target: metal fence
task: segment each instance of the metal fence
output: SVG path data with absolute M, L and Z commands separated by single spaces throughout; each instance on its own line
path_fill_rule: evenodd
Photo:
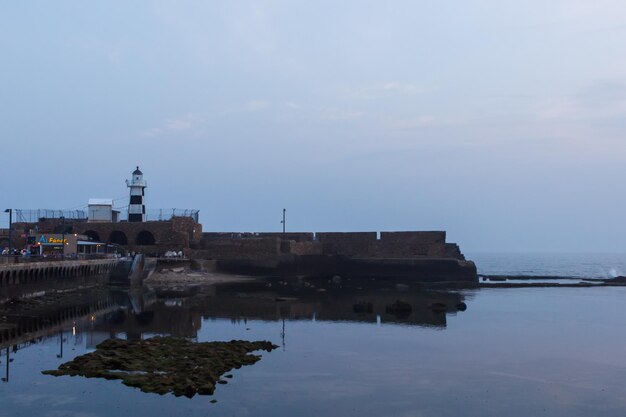
M 63 210 L 41 209 L 14 209 L 14 222 L 22 223 L 35 223 L 43 219 L 57 219 L 64 218 L 70 220 L 88 220 L 87 210 Z M 191 209 L 186 209 L 170 208 L 168 209 L 150 209 L 146 210 L 146 221 L 168 221 L 175 217 L 191 217 L 195 222 L 199 222 L 199 210 Z M 120 211 L 119 220 L 124 221 L 128 219 L 128 206 L 113 209 Z
M 87 210 L 64 210 L 42 209 L 14 209 L 14 222 L 34 223 L 42 219 L 58 219 L 63 218 L 75 220 L 87 220 Z
M 189 209 L 174 209 L 150 209 L 146 210 L 146 221 L 166 221 L 170 220 L 174 217 L 191 217 L 195 222 L 199 222 L 199 210 Z
M 199 222 L 199 210 L 189 209 L 185 209 L 170 208 L 166 209 L 146 209 L 146 221 L 169 221 L 175 217 L 188 217 L 193 218 L 195 222 Z M 120 221 L 126 221 L 128 218 L 128 207 L 121 208 L 115 208 L 121 212 L 119 217 Z

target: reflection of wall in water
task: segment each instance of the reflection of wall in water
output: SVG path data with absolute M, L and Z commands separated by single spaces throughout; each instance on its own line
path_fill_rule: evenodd
M 330 291 L 326 293 L 302 294 L 296 299 L 282 296 L 277 292 L 266 291 L 245 294 L 219 291 L 217 296 L 203 299 L 201 304 L 194 307 L 202 311 L 203 317 L 226 317 L 273 320 L 284 319 L 311 319 L 315 316 L 316 320 L 369 322 L 376 323 L 379 318 L 383 322 L 446 327 L 446 314 L 455 312 L 464 307 L 462 294 L 446 292 L 423 292 L 415 293 L 395 291 L 378 292 L 370 291 L 351 292 L 347 291 Z M 410 305 L 409 309 L 392 308 L 398 301 Z M 199 300 L 193 301 L 198 304 Z
M 86 343 L 86 347 L 94 350 L 96 346 L 101 343 L 110 338 L 110 333 L 106 332 L 100 332 L 91 330 L 87 332 Z
M 340 294 L 326 301 L 315 317 L 319 320 L 339 320 L 369 322 L 376 322 L 378 317 L 383 322 L 445 327 L 447 314 L 458 311 L 458 305 L 463 301 L 462 296 L 457 293 L 422 293 L 412 294 L 401 292 L 393 293 L 357 294 L 346 295 Z M 402 308 L 402 303 L 408 304 L 409 308 Z M 396 303 L 400 302 L 400 308 Z
M 23 300 L 19 303 L 5 304 L 0 307 L 0 316 L 6 318 L 0 327 L 0 348 L 7 346 L 24 343 L 44 337 L 64 329 L 71 328 L 78 323 L 88 323 L 92 317 L 117 308 L 107 291 L 97 290 L 90 291 L 48 296 L 35 299 Z
M 135 339 L 143 337 L 146 334 L 168 334 L 179 337 L 196 337 L 197 333 L 201 326 L 201 313 L 181 306 L 169 306 L 163 301 L 159 301 L 147 307 L 144 311 L 137 313 L 130 308 L 124 309 L 108 314 L 97 321 L 94 326 L 94 331 L 99 332 L 103 332 L 113 335 L 121 333 L 125 333 L 128 339 Z

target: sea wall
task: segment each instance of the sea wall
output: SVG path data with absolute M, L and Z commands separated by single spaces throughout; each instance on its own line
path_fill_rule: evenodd
M 259 257 L 259 246 L 264 239 L 277 239 L 281 242 L 279 246 L 279 253 L 295 255 L 325 255 L 342 256 L 352 258 L 395 258 L 402 259 L 425 258 L 451 258 L 465 260 L 457 244 L 446 243 L 446 231 L 400 231 L 396 232 L 325 232 L 259 233 L 221 232 L 203 233 L 198 249 L 215 250 L 215 257 L 222 256 L 224 246 L 228 246 L 227 241 L 233 247 L 240 249 L 239 256 L 246 259 Z M 231 260 L 236 254 L 229 252 L 226 257 Z M 251 241 L 257 243 L 240 243 L 246 241 Z
M 289 240 L 281 242 L 281 252 L 284 253 L 298 256 L 313 255 L 323 255 L 323 247 L 321 243 L 317 242 L 302 242 L 296 241 Z
M 211 237 L 202 240 L 197 249 L 193 249 L 188 252 L 188 256 L 194 259 L 212 259 L 229 260 L 233 259 L 250 260 L 254 260 L 277 259 L 281 254 L 281 241 L 278 237 L 256 238 L 237 238 Z
M 305 275 L 315 276 L 336 275 L 359 277 L 395 277 L 426 282 L 445 281 L 476 281 L 476 268 L 472 262 L 466 261 L 457 244 L 446 243 L 446 231 L 402 231 L 398 232 L 314 232 L 270 233 L 212 232 L 202 234 L 202 239 L 186 254 L 194 259 L 214 259 L 217 270 L 243 274 L 274 274 L 300 276 Z
M 324 254 L 331 254 L 349 257 L 369 257 L 374 252 L 377 239 L 377 232 L 325 232 L 323 233 L 316 233 L 316 240 L 322 244 Z
M 418 258 L 422 257 L 439 258 L 447 257 L 445 242 L 446 236 L 445 231 L 436 231 L 414 232 L 404 231 L 402 232 L 380 232 L 379 237 L 377 232 L 352 232 L 342 233 L 338 232 L 326 233 L 319 233 L 315 235 L 317 241 L 322 242 L 324 254 L 336 254 L 349 257 L 364 258 Z
M 395 257 L 400 258 L 415 258 L 422 257 L 441 258 L 446 257 L 445 245 L 446 235 L 446 231 L 421 231 L 419 232 L 381 232 L 375 256 L 389 258 Z

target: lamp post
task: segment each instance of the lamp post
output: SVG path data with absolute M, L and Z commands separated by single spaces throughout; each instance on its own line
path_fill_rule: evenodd
M 66 217 L 62 216 L 60 218 L 62 221 L 62 237 L 61 241 L 62 245 L 62 251 L 61 258 L 64 259 L 65 249 L 65 218 Z
M 282 225 L 282 233 L 285 234 L 286 230 L 286 210 L 287 209 L 283 208 L 282 219 L 281 223 Z
M 12 209 L 7 209 L 6 208 L 5 213 L 9 213 L 9 255 L 11 254 L 12 248 Z

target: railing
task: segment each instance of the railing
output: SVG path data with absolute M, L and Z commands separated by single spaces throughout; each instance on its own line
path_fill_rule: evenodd
M 57 219 L 64 218 L 70 220 L 88 220 L 87 210 L 63 210 L 41 209 L 14 209 L 15 216 L 13 222 L 20 223 L 35 223 L 43 219 Z M 199 210 L 191 209 L 167 208 L 169 209 L 150 209 L 146 210 L 146 221 L 168 221 L 175 217 L 191 217 L 195 222 L 199 222 Z M 128 219 L 128 206 L 116 208 L 113 209 L 119 211 L 119 220 L 124 221 Z
M 89 260 L 113 258 L 113 254 L 79 254 L 74 256 L 68 255 L 63 256 L 58 254 L 45 255 L 47 256 L 37 255 L 24 256 L 22 255 L 0 255 L 0 265 L 13 264 L 39 263 L 46 262 L 51 262 L 64 260 L 68 261 L 75 260 Z
M 14 209 L 15 217 L 14 222 L 33 223 L 37 222 L 41 219 L 58 219 L 62 218 L 76 220 L 87 220 L 87 212 L 84 210 L 64 210 L 42 209 Z
M 169 221 L 176 217 L 189 217 L 193 219 L 196 223 L 199 221 L 199 210 L 191 209 L 187 209 L 170 208 L 166 209 L 147 209 L 145 214 L 146 218 L 146 221 Z M 119 208 L 116 210 L 120 210 L 120 220 L 127 220 L 128 214 L 127 207 Z

